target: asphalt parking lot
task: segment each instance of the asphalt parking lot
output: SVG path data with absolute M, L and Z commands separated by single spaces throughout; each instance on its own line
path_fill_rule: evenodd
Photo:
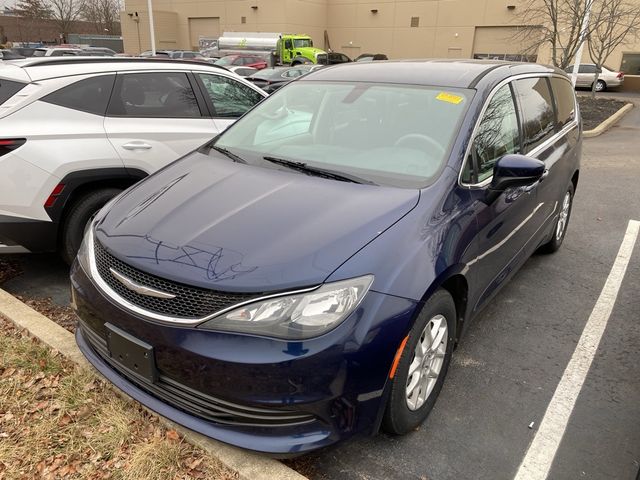
M 621 123 L 603 136 L 585 140 L 582 168 L 569 230 L 562 249 L 555 255 L 534 255 L 473 324 L 457 349 L 445 386 L 429 419 L 420 429 L 404 437 L 377 436 L 357 439 L 297 460 L 312 478 L 343 479 L 508 479 L 515 478 L 589 319 L 614 264 L 630 220 L 640 220 L 640 156 L 638 152 L 640 129 L 640 108 L 633 109 Z M 569 418 L 558 448 L 548 453 L 553 460 L 548 479 L 637 479 L 640 465 L 640 311 L 640 239 L 631 252 L 627 268 L 601 340 Z M 67 267 L 51 255 L 19 256 L 24 274 L 1 286 L 10 292 L 35 297 L 51 296 L 56 303 L 68 303 Z

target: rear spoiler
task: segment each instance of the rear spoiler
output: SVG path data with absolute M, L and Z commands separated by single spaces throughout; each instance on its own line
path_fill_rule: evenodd
M 31 83 L 31 79 L 24 69 L 14 65 L 10 65 L 8 61 L 0 61 L 0 90 L 3 82 L 10 82 L 9 86 L 8 97 L 3 95 L 0 99 L 0 118 L 4 117 L 28 103 L 34 93 L 34 87 L 37 91 L 38 87 Z M 16 84 L 25 85 L 21 89 L 19 85 L 16 91 Z

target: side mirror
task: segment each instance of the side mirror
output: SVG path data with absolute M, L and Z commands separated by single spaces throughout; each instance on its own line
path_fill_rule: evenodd
M 516 154 L 509 154 L 500 158 L 495 164 L 493 174 L 493 178 L 490 186 L 490 190 L 501 192 L 508 188 L 530 185 L 543 178 L 545 171 L 545 165 L 542 161 L 522 155 Z

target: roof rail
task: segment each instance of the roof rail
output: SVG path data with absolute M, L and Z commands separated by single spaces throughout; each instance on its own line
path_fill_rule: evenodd
M 186 64 L 211 67 L 228 71 L 225 67 L 201 61 L 185 60 L 180 60 L 165 58 L 124 57 L 75 56 L 62 56 L 53 58 L 37 57 L 37 60 L 32 57 L 26 61 L 23 60 L 22 67 L 33 67 L 40 66 L 63 65 L 99 63 L 124 63 L 133 62 L 170 63 L 175 65 Z

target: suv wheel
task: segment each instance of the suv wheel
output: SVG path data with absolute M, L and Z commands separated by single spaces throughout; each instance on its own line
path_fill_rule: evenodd
M 110 200 L 123 190 L 115 188 L 106 188 L 89 192 L 77 199 L 65 217 L 63 221 L 61 238 L 60 253 L 63 259 L 67 264 L 71 264 L 74 260 L 81 243 L 87 223 L 97 211 L 98 211 Z
M 437 290 L 426 303 L 420 313 L 408 337 L 391 384 L 391 392 L 383 420 L 383 430 L 393 434 L 404 434 L 414 429 L 424 421 L 432 409 L 443 384 L 451 358 L 455 339 L 456 311 L 454 302 L 450 294 L 443 290 Z

